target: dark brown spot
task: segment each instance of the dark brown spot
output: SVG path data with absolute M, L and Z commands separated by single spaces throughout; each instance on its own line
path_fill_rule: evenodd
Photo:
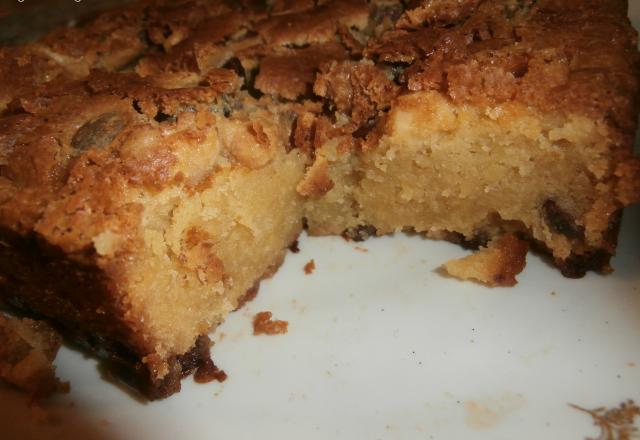
M 80 127 L 72 138 L 71 145 L 75 150 L 85 151 L 91 148 L 105 148 L 112 142 L 123 129 L 125 125 L 124 121 L 118 113 L 111 112 L 104 114 L 93 120 L 86 123 Z
M 487 231 L 481 230 L 475 232 L 473 236 L 469 239 L 462 234 L 458 232 L 452 232 L 448 235 L 447 239 L 461 246 L 466 249 L 473 250 L 477 250 L 481 247 L 486 247 L 489 242 L 491 238 L 490 234 Z
M 603 236 L 604 240 L 609 244 L 614 247 L 616 246 L 618 238 L 618 234 L 621 222 L 622 216 L 622 211 L 623 210 L 619 209 L 610 216 L 607 228 Z
M 171 122 L 176 122 L 177 118 L 177 117 L 173 115 L 167 114 L 161 111 L 158 111 L 158 112 L 154 118 L 155 121 L 160 123 L 168 121 Z
M 228 69 L 233 71 L 241 78 L 245 80 L 246 80 L 245 71 L 245 70 L 240 61 L 237 57 L 231 57 L 223 66 L 223 68 Z
M 529 68 L 528 64 L 525 59 L 525 61 L 517 63 L 514 67 L 513 65 L 511 72 L 515 78 L 521 78 L 525 76 L 528 72 Z
M 392 76 L 394 80 L 395 84 L 400 85 L 406 83 L 405 71 L 409 67 L 409 63 L 397 62 L 388 63 Z
M 363 124 L 358 127 L 353 133 L 353 137 L 357 138 L 358 139 L 365 139 L 374 127 L 376 122 L 376 118 L 371 118 Z
M 294 240 L 294 242 L 289 246 L 289 250 L 293 253 L 299 253 L 300 249 L 299 250 L 299 245 L 298 240 Z
M 297 114 L 293 119 L 291 126 L 291 130 L 289 136 L 287 144 L 285 145 L 285 149 L 286 153 L 288 153 L 294 149 L 296 148 L 296 132 L 298 124 L 298 119 Z
M 194 346 L 190 351 L 178 357 L 178 362 L 180 363 L 182 371 L 182 377 L 186 377 L 194 371 L 206 363 L 206 361 L 210 359 L 210 352 L 211 342 L 207 335 L 203 335 L 198 338 Z
M 542 206 L 542 211 L 545 222 L 551 230 L 552 232 L 563 235 L 570 239 L 584 239 L 584 227 L 576 225 L 574 218 L 568 213 L 559 207 L 555 201 L 551 199 L 547 199 Z
M 564 276 L 570 278 L 581 278 L 590 270 L 606 273 L 611 271 L 609 263 L 611 256 L 611 254 L 602 249 L 598 249 L 582 254 L 578 254 L 572 253 L 566 260 L 556 260 L 556 265 Z

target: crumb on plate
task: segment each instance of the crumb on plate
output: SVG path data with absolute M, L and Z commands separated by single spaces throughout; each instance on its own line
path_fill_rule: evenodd
M 304 265 L 304 272 L 307 276 L 308 275 L 312 274 L 316 267 L 313 259 L 312 259 Z
M 259 334 L 271 335 L 282 334 L 287 333 L 288 329 L 288 322 L 280 320 L 272 320 L 272 313 L 268 311 L 264 311 L 256 314 L 253 320 L 253 331 L 254 335 L 261 335 Z

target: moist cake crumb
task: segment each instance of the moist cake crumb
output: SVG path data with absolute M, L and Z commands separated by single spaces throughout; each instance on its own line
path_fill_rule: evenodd
M 280 320 L 271 320 L 272 313 L 268 311 L 264 311 L 256 314 L 253 320 L 253 335 L 274 335 L 287 333 L 288 329 L 288 322 Z
M 303 268 L 305 274 L 308 275 L 312 274 L 316 268 L 315 263 L 313 259 L 312 259 L 308 262 L 307 262 Z

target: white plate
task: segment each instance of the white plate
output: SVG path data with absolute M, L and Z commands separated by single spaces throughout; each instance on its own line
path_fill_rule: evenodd
M 45 411 L 28 411 L 24 397 L 6 387 L 0 389 L 0 439 L 50 438 L 169 439 L 411 439 L 583 439 L 600 435 L 591 416 L 570 406 L 614 408 L 627 399 L 640 399 L 640 206 L 626 211 L 612 276 L 589 274 L 581 280 L 566 279 L 532 254 L 516 288 L 490 289 L 445 278 L 433 272 L 443 261 L 466 254 L 459 246 L 400 235 L 351 244 L 339 238 L 300 238 L 300 254 L 290 254 L 275 277 L 262 283 L 258 297 L 230 317 L 214 336 L 214 361 L 230 375 L 226 382 L 200 385 L 187 378 L 180 393 L 162 401 L 142 404 L 101 378 L 95 362 L 63 347 L 56 362 L 60 378 L 71 380 L 71 394 L 52 399 Z M 252 336 L 251 320 L 255 312 L 271 310 L 275 318 L 289 321 L 289 333 L 277 336 Z M 306 276 L 301 268 L 312 258 L 317 267 L 314 273 Z M 632 1 L 631 16 L 640 24 L 640 2 Z

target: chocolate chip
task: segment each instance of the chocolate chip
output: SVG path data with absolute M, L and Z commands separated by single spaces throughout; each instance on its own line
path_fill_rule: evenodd
M 249 94 L 251 96 L 256 99 L 260 99 L 263 95 L 263 92 L 256 87 L 255 83 L 260 71 L 259 67 L 250 72 L 245 72 L 244 79 L 245 77 L 245 83 L 241 89 L 246 90 Z
M 90 148 L 104 148 L 108 146 L 124 128 L 125 124 L 122 118 L 118 113 L 110 112 L 102 115 L 97 118 L 86 123 L 80 127 L 74 135 L 71 142 L 71 146 L 75 149 L 82 151 L 88 150 Z
M 517 63 L 512 67 L 511 72 L 515 78 L 521 78 L 525 76 L 528 72 L 529 68 L 528 64 L 526 60 L 524 60 Z
M 369 133 L 374 127 L 376 122 L 376 118 L 371 118 L 368 120 L 363 124 L 358 127 L 352 134 L 354 138 L 361 139 L 365 139 Z
M 618 238 L 618 234 L 620 227 L 622 216 L 622 209 L 619 209 L 610 216 L 607 228 L 603 235 L 604 240 L 608 243 L 615 247 L 617 243 Z
M 584 229 L 582 226 L 576 225 L 574 218 L 568 213 L 559 207 L 555 201 L 551 199 L 547 199 L 542 206 L 542 211 L 544 220 L 552 232 L 563 235 L 570 239 L 584 239 Z
M 294 240 L 294 242 L 289 245 L 289 250 L 293 253 L 298 253 L 300 252 L 298 240 Z
M 297 147 L 296 144 L 296 132 L 298 124 L 298 119 L 297 114 L 293 119 L 290 132 L 288 140 L 288 142 L 285 146 L 285 150 L 287 154 L 288 153 Z
M 177 117 L 173 115 L 167 114 L 161 111 L 158 111 L 158 112 L 154 118 L 154 120 L 160 123 L 168 121 L 171 122 L 176 122 L 177 118 Z
M 570 278 L 580 278 L 584 276 L 587 271 L 597 271 L 602 273 L 606 273 L 611 271 L 609 264 L 612 255 L 603 249 L 588 250 L 585 254 L 578 254 L 572 253 L 569 257 L 564 260 L 556 260 L 556 265 L 564 276 Z
M 198 337 L 194 345 L 191 350 L 182 355 L 178 356 L 177 360 L 179 361 L 182 371 L 182 376 L 185 377 L 190 374 L 204 364 L 205 364 L 207 359 L 210 359 L 210 349 L 211 343 L 209 338 L 205 335 Z
M 455 232 L 453 234 L 454 241 L 460 244 L 463 248 L 471 250 L 477 250 L 481 247 L 486 247 L 491 238 L 490 234 L 487 231 L 481 230 L 475 232 L 472 238 L 468 239 L 462 234 Z
M 232 57 L 222 66 L 223 68 L 228 69 L 233 71 L 241 78 L 246 79 L 244 67 L 242 65 L 240 61 L 237 57 Z
M 344 239 L 351 240 L 357 242 L 363 241 L 367 239 L 372 236 L 376 235 L 377 230 L 374 226 L 370 225 L 358 225 L 358 226 L 345 230 L 342 235 Z

